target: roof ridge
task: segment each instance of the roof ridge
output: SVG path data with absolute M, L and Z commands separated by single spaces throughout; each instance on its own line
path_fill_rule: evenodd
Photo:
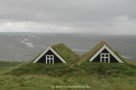
M 101 40 L 100 44 L 101 43 L 102 44 L 106 44 L 107 46 L 107 44 L 106 40 Z

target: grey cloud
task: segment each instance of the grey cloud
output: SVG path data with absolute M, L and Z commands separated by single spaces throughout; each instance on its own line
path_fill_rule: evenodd
M 101 29 L 105 29 L 105 27 L 111 27 L 111 29 L 112 31 L 115 24 L 118 23 L 118 18 L 121 17 L 127 17 L 127 19 L 130 23 L 132 20 L 132 23 L 135 22 L 136 18 L 136 9 L 135 11 L 136 5 L 135 6 L 136 1 L 134 0 L 0 0 L 0 20 L 3 21 L 3 20 L 8 21 L 27 22 L 37 22 L 41 23 L 42 22 L 48 24 L 57 24 L 59 25 L 72 27 L 78 30 L 86 29 L 86 31 L 98 29 L 98 27 L 101 27 Z
M 136 7 L 135 5 L 135 1 L 133 0 L 94 0 L 55 0 L 3 0 L 2 4 L 5 9 L 4 11 L 2 7 L 3 12 L 1 14 L 1 18 L 4 18 L 4 14 L 6 16 L 5 20 L 8 17 L 12 19 L 33 20 L 35 20 L 40 21 L 38 20 L 44 21 L 48 20 L 65 21 L 102 21 L 113 18 L 118 16 L 127 15 L 128 17 L 131 16 L 135 16 L 134 14 L 136 13 L 134 9 Z

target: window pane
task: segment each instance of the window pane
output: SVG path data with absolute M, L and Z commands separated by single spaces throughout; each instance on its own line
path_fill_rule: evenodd
M 106 58 L 106 62 L 108 62 L 109 58 Z
M 104 58 L 102 58 L 102 62 L 104 62 Z
M 46 55 L 46 63 L 54 63 L 54 55 Z
M 107 57 L 109 57 L 108 53 L 106 56 Z

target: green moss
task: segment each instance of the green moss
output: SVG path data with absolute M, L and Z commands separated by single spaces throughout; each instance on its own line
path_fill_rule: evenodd
M 85 61 L 88 61 L 100 48 L 104 45 L 101 43 L 99 44 L 93 49 L 86 53 L 81 57 L 80 56 L 79 64 Z
M 79 60 L 79 55 L 78 55 L 64 44 L 65 43 L 60 43 L 60 44 L 52 46 L 53 49 L 62 57 L 63 57 L 64 60 L 69 64 L 74 64 L 78 62 Z

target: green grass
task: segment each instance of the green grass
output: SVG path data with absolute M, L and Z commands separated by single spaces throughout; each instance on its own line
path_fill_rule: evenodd
M 45 75 L 54 76 L 58 77 L 61 76 L 66 73 L 69 67 L 65 64 L 36 64 L 30 63 L 28 64 L 24 64 L 20 67 L 16 68 L 10 72 L 10 74 L 19 76 L 22 75 L 27 75 L 31 74 L 36 75 L 34 74 L 39 75 Z
M 80 64 L 77 65 L 79 58 L 79 57 L 76 53 L 71 50 L 64 44 L 60 44 L 52 46 L 59 54 L 61 56 L 69 63 L 67 64 L 37 64 L 29 63 L 9 62 L 0 62 L 0 90 L 48 90 L 52 89 L 59 90 L 67 90 L 76 89 L 76 88 L 67 88 L 70 86 L 75 86 L 75 87 L 79 86 L 83 86 L 82 88 L 80 87 L 81 90 L 86 90 L 85 86 L 86 86 L 91 90 L 135 90 L 136 88 L 136 61 L 131 61 L 125 60 L 125 64 L 115 63 L 91 63 L 87 61 L 86 62 L 82 62 L 83 61 L 88 59 L 90 55 L 93 55 L 96 50 L 97 49 L 101 47 L 101 44 L 96 47 L 93 52 L 94 53 L 87 52 L 89 53 L 82 57 L 81 56 L 81 60 Z M 60 88 L 56 89 L 58 88 L 56 87 L 62 87 Z M 79 88 L 78 87 L 77 90 L 79 90 Z
M 19 64 L 23 64 L 19 62 L 12 62 L 4 61 L 0 61 L 0 68 L 8 67 L 12 67 L 18 65 Z
M 89 86 L 88 88 L 92 90 L 135 90 L 136 86 L 136 69 L 130 65 L 125 64 L 109 63 L 111 64 L 103 63 L 89 63 L 85 62 L 79 65 L 71 66 L 72 65 L 60 64 L 38 64 L 24 63 L 4 62 L 0 62 L 0 72 L 2 71 L 4 73 L 0 73 L 0 86 L 0 90 L 44 90 L 53 89 L 52 86 L 54 87 L 57 86 L 61 86 L 61 88 L 55 90 L 61 90 L 67 89 L 71 90 L 68 86 L 79 86 L 77 85 L 84 86 Z M 84 89 L 86 88 L 82 88 L 81 90 Z
M 109 63 L 111 64 L 107 63 L 95 63 L 91 62 L 93 63 L 88 62 L 84 62 L 86 63 L 82 63 L 81 65 L 75 66 L 81 69 L 86 70 L 84 71 L 88 74 L 95 74 L 93 73 L 105 76 L 126 76 L 124 75 L 129 76 L 136 76 L 136 69 L 130 65 L 117 63 Z
M 72 65 L 78 62 L 79 60 L 79 55 L 78 55 L 68 47 L 63 43 L 59 43 L 61 44 L 53 45 L 52 48 L 62 57 L 63 57 L 64 60 L 70 65 Z M 63 49 L 63 50 L 62 51 L 62 49 Z
M 11 62 L 5 61 L 7 62 L 3 61 L 0 61 L 0 74 L 2 74 L 10 71 L 15 68 L 15 67 L 20 65 L 21 64 L 23 63 L 17 62 Z
M 10 76 L 12 75 L 2 76 L 0 78 L 0 88 L 3 90 L 45 90 L 52 89 L 51 86 L 61 86 L 76 85 L 74 86 L 81 85 L 87 85 L 91 88 L 88 89 L 95 90 L 135 90 L 136 86 L 136 78 L 134 77 L 123 76 L 121 77 L 110 77 L 112 76 L 106 77 L 101 77 L 97 75 L 89 75 L 83 74 L 79 76 L 74 76 L 64 77 L 66 76 L 60 77 L 52 77 L 44 75 L 25 75 L 17 77 L 18 76 Z M 67 89 L 66 87 L 65 89 Z M 58 90 L 60 90 L 59 88 Z
M 136 65 L 136 61 L 134 60 L 125 60 L 125 62 L 133 65 Z

